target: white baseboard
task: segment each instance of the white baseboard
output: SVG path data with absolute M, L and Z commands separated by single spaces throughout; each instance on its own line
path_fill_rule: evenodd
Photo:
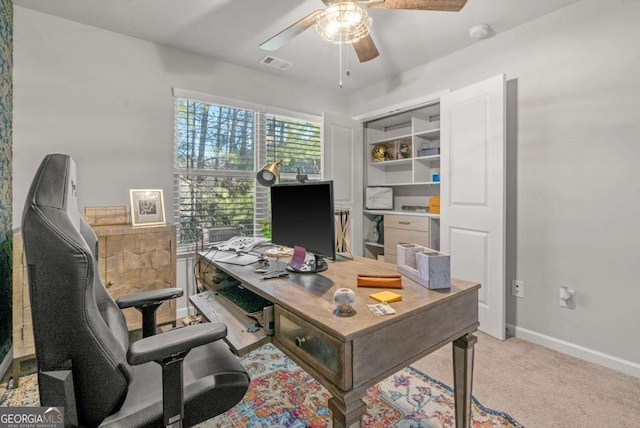
M 521 339 L 570 355 L 577 358 L 603 366 L 632 376 L 640 378 L 640 364 L 613 356 L 562 340 L 510 324 L 506 324 L 509 334 Z

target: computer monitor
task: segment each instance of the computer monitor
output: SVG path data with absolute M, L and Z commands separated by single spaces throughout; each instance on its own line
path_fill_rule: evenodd
M 294 250 L 294 255 L 287 269 L 291 271 L 310 273 L 319 272 L 327 269 L 327 264 L 323 257 L 335 260 L 335 229 L 333 191 L 333 181 L 328 181 L 275 185 L 271 187 L 271 224 L 272 242 L 277 245 L 281 245 L 293 248 L 300 247 L 313 254 L 314 259 L 308 258 L 302 265 L 296 259 L 300 256 Z

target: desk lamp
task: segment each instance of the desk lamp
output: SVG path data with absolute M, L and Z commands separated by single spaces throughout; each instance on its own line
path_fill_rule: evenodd
M 257 180 L 262 186 L 269 187 L 273 186 L 279 179 L 279 167 L 282 161 L 283 160 L 278 160 L 274 162 L 266 165 L 257 173 Z

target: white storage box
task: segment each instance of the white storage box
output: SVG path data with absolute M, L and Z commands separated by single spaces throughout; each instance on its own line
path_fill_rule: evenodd
M 450 288 L 450 256 L 429 248 L 412 244 L 401 244 L 397 246 L 397 268 L 399 273 L 408 277 L 429 289 L 439 289 Z
M 365 190 L 365 209 L 374 210 L 393 210 L 393 187 L 367 187 Z

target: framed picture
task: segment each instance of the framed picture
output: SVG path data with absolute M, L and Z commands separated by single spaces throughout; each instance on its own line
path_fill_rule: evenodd
M 130 195 L 132 226 L 162 225 L 165 223 L 163 192 L 161 189 L 130 189 Z

